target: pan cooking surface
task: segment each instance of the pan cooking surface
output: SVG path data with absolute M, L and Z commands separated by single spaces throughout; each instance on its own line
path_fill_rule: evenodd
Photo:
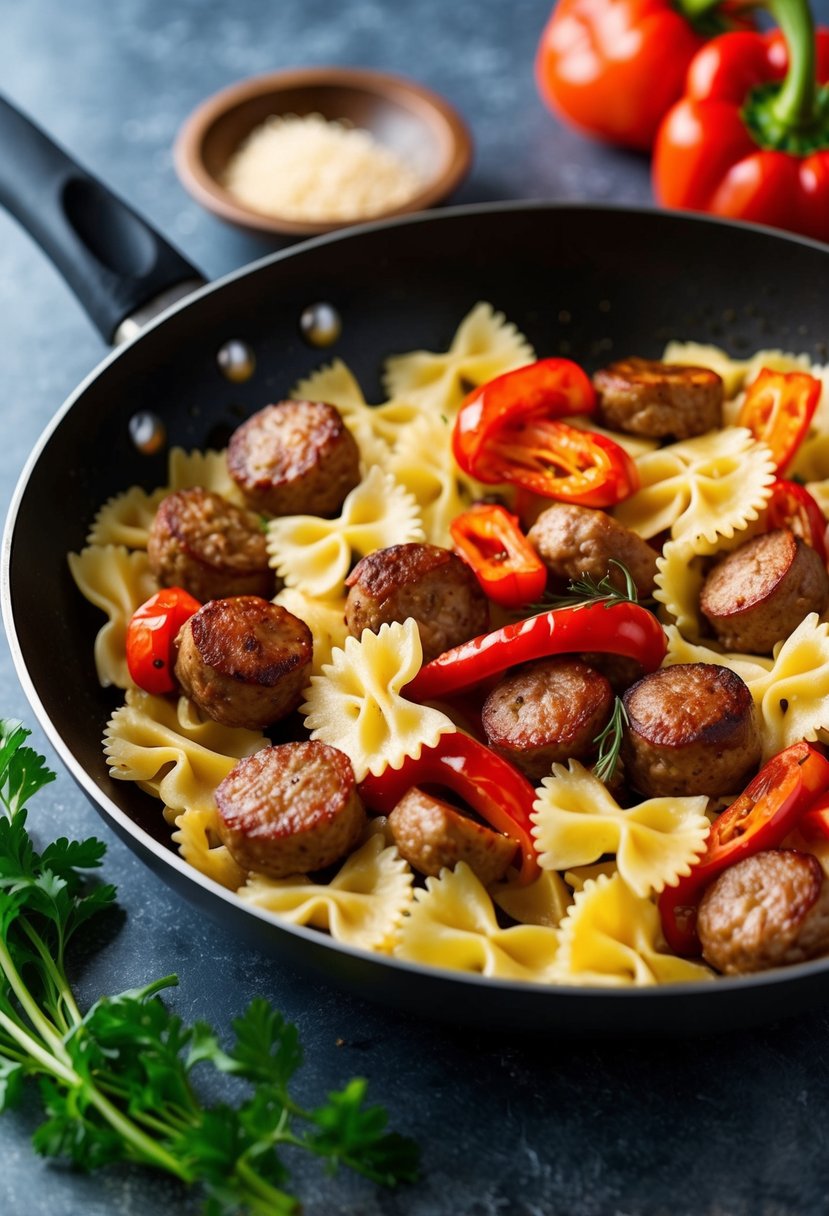
M 658 213 L 523 205 L 460 209 L 316 241 L 239 273 L 201 292 L 106 362 L 74 395 L 43 441 L 23 476 L 10 514 L 4 546 L 4 614 L 17 669 L 38 716 L 74 776 L 120 834 L 180 893 L 258 942 L 379 999 L 462 1020 L 536 1028 L 690 1031 L 709 1022 L 714 1005 L 719 1025 L 780 1016 L 829 992 L 829 960 L 757 977 L 682 989 L 562 990 L 489 981 L 366 957 L 310 930 L 273 926 L 182 862 L 172 848 L 156 802 L 132 785 L 109 779 L 99 739 L 120 694 L 97 686 L 91 644 L 103 618 L 80 597 L 68 572 L 66 554 L 82 547 L 94 513 L 106 499 L 135 483 L 150 489 L 165 482 L 166 451 L 142 455 L 130 435 L 130 418 L 148 409 L 162 418 L 170 445 L 219 448 L 244 417 L 287 394 L 293 382 L 334 357 L 347 361 L 370 400 L 382 400 L 379 370 L 387 355 L 420 348 L 444 350 L 461 319 L 478 300 L 488 300 L 520 328 L 541 356 L 567 354 L 590 369 L 628 354 L 658 357 L 669 338 L 716 342 L 738 356 L 774 345 L 828 359 L 823 311 L 829 287 L 829 249 L 759 230 Z M 342 316 L 342 336 L 323 350 L 306 342 L 299 322 L 304 310 L 320 300 L 332 304 Z M 216 355 L 231 339 L 246 343 L 255 353 L 255 374 L 240 384 L 226 378 Z

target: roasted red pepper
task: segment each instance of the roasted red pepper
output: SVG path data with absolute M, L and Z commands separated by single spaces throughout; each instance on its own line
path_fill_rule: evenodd
M 821 795 L 803 813 L 797 823 L 797 829 L 808 841 L 829 840 L 829 795 Z
M 559 0 L 543 33 L 536 57 L 536 80 L 543 99 L 558 115 L 587 133 L 610 142 L 647 151 L 651 148 L 659 123 L 671 105 L 681 97 L 686 71 L 693 56 L 710 36 L 729 27 L 710 4 L 682 0 Z
M 802 815 L 829 786 L 829 761 L 811 745 L 803 741 L 791 746 L 771 759 L 730 807 L 715 820 L 708 838 L 706 851 L 693 866 L 689 875 L 680 879 L 676 886 L 665 888 L 658 901 L 664 936 L 670 948 L 679 955 L 699 954 L 700 946 L 696 931 L 697 908 L 704 889 L 724 869 L 765 849 L 776 848 L 796 825 Z
M 455 422 L 452 440 L 455 459 L 464 472 L 489 485 L 507 482 L 549 498 L 594 507 L 609 507 L 629 496 L 639 487 L 636 465 L 622 448 L 609 438 L 566 425 L 560 418 L 594 412 L 597 400 L 591 381 L 579 366 L 566 359 L 547 359 L 502 375 L 473 392 L 466 399 Z
M 433 748 L 423 748 L 419 759 L 407 758 L 400 769 L 387 768 L 380 776 L 369 775 L 360 785 L 359 792 L 365 804 L 376 813 L 388 814 L 412 786 L 431 784 L 445 787 L 453 791 L 494 828 L 515 841 L 521 852 L 520 882 L 529 884 L 540 873 L 533 841 L 531 814 L 536 793 L 529 781 L 510 764 L 476 740 L 459 732 L 444 734 Z
M 782 474 L 794 456 L 809 428 L 821 394 L 821 382 L 804 371 L 778 372 L 764 367 L 747 388 L 736 423 L 747 428 L 771 450 L 778 472 Z
M 654 189 L 658 202 L 670 207 L 705 212 L 790 229 L 823 241 L 829 240 L 829 96 L 825 87 L 829 77 L 829 30 L 816 34 L 806 0 L 766 0 L 765 6 L 778 21 L 782 32 L 767 34 L 740 32 L 725 34 L 702 48 L 688 69 L 685 96 L 667 113 L 655 141 L 653 168 Z
M 175 659 L 175 641 L 179 631 L 186 622 L 202 605 L 181 587 L 162 588 L 136 610 L 129 623 L 126 636 L 126 658 L 130 676 L 137 686 L 147 692 L 158 695 L 173 692 L 176 686 L 173 675 Z
M 460 692 L 515 665 L 553 655 L 589 652 L 609 653 L 636 659 L 648 673 L 659 667 L 666 652 L 666 639 L 662 627 L 654 616 L 639 604 L 600 601 L 593 603 L 550 610 L 466 642 L 444 653 L 423 667 L 405 689 L 405 695 L 413 700 L 427 701 Z
M 450 525 L 450 531 L 456 552 L 472 569 L 481 588 L 490 599 L 504 607 L 515 608 L 539 599 L 546 587 L 547 569 L 520 529 L 518 519 L 497 504 L 477 504 L 454 519 Z
M 820 507 L 814 498 L 804 486 L 792 481 L 781 479 L 773 483 L 766 511 L 765 523 L 768 531 L 783 528 L 789 529 L 816 550 L 823 563 L 827 565 L 827 553 L 825 539 L 826 521 Z

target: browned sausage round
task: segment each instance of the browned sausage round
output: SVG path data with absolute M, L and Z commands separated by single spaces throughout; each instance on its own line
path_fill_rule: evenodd
M 630 721 L 624 733 L 622 749 L 626 777 L 635 789 L 648 796 L 697 795 L 716 797 L 738 793 L 758 765 L 762 751 L 757 714 L 749 691 L 743 680 L 728 668 L 713 664 L 694 663 L 666 667 L 644 677 L 624 693 L 623 700 Z
M 628 433 L 659 439 L 670 437 L 682 439 L 705 433 L 722 425 L 723 379 L 714 371 L 701 367 L 669 364 L 637 357 L 632 357 L 614 363 L 596 373 L 593 378 L 599 401 L 599 417 L 608 427 Z
M 304 623 L 284 608 L 253 595 L 208 601 L 180 630 L 175 675 L 185 693 L 210 717 L 228 726 L 261 729 L 281 719 L 297 707 L 309 675 L 313 644 L 310 630 Z
M 576 580 L 587 575 L 598 581 L 609 574 L 614 585 L 624 590 L 625 582 L 622 572 L 610 563 L 613 558 L 628 568 L 641 599 L 653 594 L 657 554 L 642 538 L 601 510 L 562 503 L 555 503 L 542 512 L 528 532 L 528 539 L 552 574 L 563 579 Z
M 755 537 L 744 543 L 714 566 L 708 575 L 700 593 L 700 608 L 710 623 L 718 639 L 727 649 L 757 654 L 770 654 L 777 642 L 788 637 L 809 612 L 823 613 L 829 605 L 829 576 L 817 552 L 789 530 L 778 530 Z
M 413 618 L 417 621 L 425 662 L 488 629 L 488 603 L 472 572 L 460 558 L 450 551 L 430 544 L 408 543 L 376 551 L 360 561 L 347 580 L 348 592 L 345 611 L 346 623 L 352 635 L 359 637 L 366 628 L 377 633 L 382 624 Z
M 607 679 L 578 659 L 565 657 L 542 660 L 518 668 L 497 684 L 485 701 L 482 712 L 482 722 L 490 747 L 535 780 L 548 776 L 553 762 L 584 758 L 595 753 L 595 739 L 607 723 L 613 704 L 613 693 Z
M 436 877 L 443 867 L 452 868 L 461 860 L 468 865 L 485 886 L 502 878 L 516 854 L 516 842 L 477 823 L 445 802 L 415 787 L 405 795 L 390 814 L 388 823 L 400 854 L 417 872 Z
M 237 428 L 230 440 L 227 453 L 228 470 L 251 507 L 277 516 L 293 514 L 333 515 L 339 510 L 346 496 L 360 482 L 359 453 L 356 442 L 336 409 L 325 403 L 286 400 L 266 407 Z
M 367 818 L 357 790 L 351 762 L 341 751 L 318 741 L 289 743 L 268 747 L 240 761 L 217 788 L 215 796 L 219 817 L 219 835 L 239 866 L 277 879 L 327 867 L 352 850 L 361 836 Z
M 699 907 L 697 925 L 704 957 L 712 966 L 727 974 L 741 974 L 801 962 L 829 951 L 829 883 L 825 883 L 822 869 L 814 855 L 793 850 L 768 850 L 747 858 L 725 870 L 705 892 Z
M 256 514 L 233 505 L 219 495 L 201 488 L 192 488 L 171 493 L 161 501 L 149 534 L 147 550 L 151 569 L 163 586 L 181 586 L 200 601 L 235 595 L 250 594 L 270 598 L 275 592 L 275 576 L 269 568 L 265 537 Z

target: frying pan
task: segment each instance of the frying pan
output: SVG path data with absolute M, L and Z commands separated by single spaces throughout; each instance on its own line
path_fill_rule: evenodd
M 647 989 L 545 988 L 405 964 L 342 946 L 313 930 L 277 925 L 184 863 L 172 848 L 156 802 L 133 785 L 109 779 L 100 744 L 104 724 L 121 696 L 98 687 L 91 646 L 102 617 L 80 597 L 68 573 L 66 554 L 81 547 L 96 507 L 134 482 L 150 489 L 166 481 L 165 454 L 143 455 L 130 440 L 129 420 L 149 407 L 163 417 L 169 442 L 189 448 L 221 445 L 242 417 L 287 394 L 290 386 L 326 358 L 340 356 L 353 368 L 369 399 L 382 399 L 378 372 L 386 355 L 418 348 L 445 349 L 461 318 L 479 300 L 490 301 L 520 327 L 541 354 L 569 354 L 592 369 L 616 355 L 658 356 L 669 337 L 719 342 L 737 355 L 775 345 L 804 349 L 825 360 L 829 248 L 758 228 L 656 212 L 532 203 L 483 205 L 373 224 L 307 242 L 193 291 L 199 272 L 0 98 L 0 197 L 59 266 L 107 340 L 131 327 L 136 333 L 81 383 L 48 426 L 21 475 L 8 516 L 2 554 L 3 615 L 17 673 L 37 717 L 72 776 L 113 829 L 174 890 L 242 938 L 365 996 L 430 1016 L 492 1027 L 606 1033 L 690 1033 L 778 1018 L 829 996 L 829 959 L 739 979 Z M 343 318 L 342 338 L 324 354 L 304 343 L 298 322 L 305 307 L 321 300 L 334 304 Z M 242 339 L 256 351 L 256 374 L 244 384 L 231 384 L 217 369 L 217 352 L 230 339 Z M 139 323 L 176 295 L 187 296 L 139 329 Z

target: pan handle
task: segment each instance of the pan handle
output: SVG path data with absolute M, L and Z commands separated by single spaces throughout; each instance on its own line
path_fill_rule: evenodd
M 43 131 L 0 95 L 0 201 L 51 259 L 107 342 L 111 343 L 132 335 L 148 316 L 205 282 L 202 275 L 128 206 L 72 160 Z

